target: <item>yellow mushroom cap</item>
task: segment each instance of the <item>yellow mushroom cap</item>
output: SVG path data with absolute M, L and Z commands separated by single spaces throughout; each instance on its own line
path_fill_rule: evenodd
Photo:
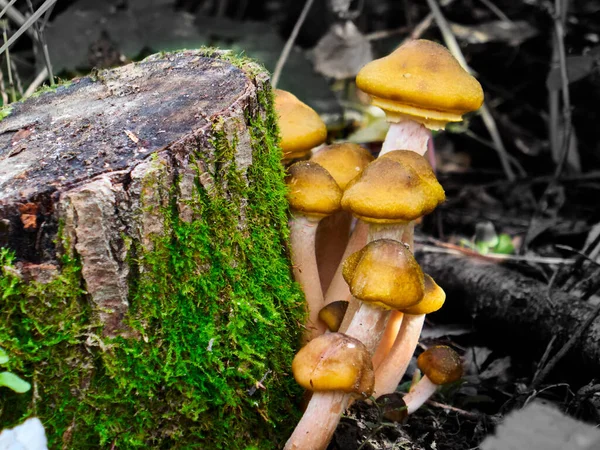
M 285 180 L 289 190 L 287 197 L 292 210 L 298 211 L 310 216 L 321 217 L 331 214 L 340 209 L 340 204 L 342 195 L 342 191 L 328 171 L 315 162 L 309 161 L 302 161 L 291 165 L 288 169 L 288 175 Z
M 394 223 L 411 221 L 429 213 L 439 204 L 445 200 L 445 193 L 428 163 L 423 157 L 414 152 L 406 150 L 394 150 L 375 160 L 366 167 L 360 176 L 351 181 L 344 192 L 341 205 L 343 209 L 350 210 L 356 216 L 365 221 L 375 223 Z
M 283 151 L 284 158 L 289 159 L 302 157 L 309 153 L 312 148 L 323 143 L 327 136 L 327 130 L 325 125 L 318 114 L 311 108 L 289 92 L 277 89 L 275 92 L 275 110 L 279 118 L 278 122 L 280 131 L 281 138 L 280 145 Z
M 447 384 L 456 381 L 462 377 L 463 370 L 459 355 L 451 347 L 441 345 L 431 347 L 420 355 L 417 360 L 418 367 L 429 379 L 433 383 L 438 385 Z
M 318 315 L 319 319 L 325 323 L 330 331 L 337 332 L 342 322 L 348 307 L 349 302 L 344 300 L 338 300 L 327 304 L 320 310 Z
M 357 144 L 351 143 L 342 143 L 340 144 L 333 144 L 322 148 L 311 157 L 311 161 L 316 162 L 325 168 L 332 176 L 336 181 L 342 190 L 346 188 L 347 184 L 354 178 L 359 175 L 362 171 L 374 158 L 369 151 Z
M 350 288 L 352 295 L 363 301 L 371 303 L 387 309 L 403 310 L 418 303 L 424 296 L 424 284 L 422 271 L 411 252 L 400 242 L 389 239 L 379 239 L 371 242 L 361 250 L 349 256 L 343 263 L 343 276 Z
M 295 380 L 303 387 L 312 391 L 319 391 L 338 390 L 348 393 L 356 393 L 367 397 L 372 394 L 374 386 L 374 372 L 370 354 L 364 344 L 356 339 L 341 333 L 326 333 L 312 340 L 297 353 L 292 362 L 292 369 Z
M 478 81 L 465 70 L 444 46 L 428 40 L 412 40 L 401 46 L 388 56 L 370 62 L 361 69 L 356 78 L 356 83 L 359 88 L 373 97 L 373 104 L 385 110 L 388 120 L 397 121 L 404 117 L 420 122 L 432 129 L 443 128 L 447 122 L 462 121 L 462 114 L 479 109 L 483 102 L 483 91 Z
M 429 314 L 438 310 L 443 306 L 446 296 L 442 288 L 434 281 L 432 277 L 427 274 L 424 274 L 424 297 L 419 303 L 403 310 L 404 313 L 412 315 L 416 315 Z

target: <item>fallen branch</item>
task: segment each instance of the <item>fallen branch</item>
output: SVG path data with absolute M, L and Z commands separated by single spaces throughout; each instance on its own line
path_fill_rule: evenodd
M 417 259 L 425 272 L 430 274 L 447 293 L 448 299 L 443 309 L 433 319 L 472 321 L 474 326 L 500 346 L 510 346 L 512 352 L 530 352 L 533 361 L 539 359 L 550 340 L 555 336 L 555 348 L 559 348 L 566 344 L 572 334 L 582 326 L 594 310 L 594 306 L 572 295 L 556 290 L 548 293 L 546 284 L 507 268 L 500 264 L 475 258 L 454 255 L 417 252 Z M 573 345 L 565 359 L 569 362 L 579 364 L 592 371 L 600 369 L 600 320 L 596 319 Z

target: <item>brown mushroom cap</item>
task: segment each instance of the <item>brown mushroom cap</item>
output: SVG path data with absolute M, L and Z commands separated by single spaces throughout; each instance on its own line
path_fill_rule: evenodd
M 429 379 L 433 383 L 439 385 L 451 383 L 460 379 L 463 373 L 463 368 L 458 354 L 451 347 L 441 345 L 431 347 L 420 355 L 417 360 L 418 367 Z
M 342 195 L 342 191 L 328 171 L 315 162 L 309 161 L 302 161 L 291 165 L 288 169 L 288 174 L 286 181 L 289 191 L 287 196 L 291 209 L 301 212 L 306 215 L 317 217 L 323 217 L 330 214 L 340 209 L 340 203 Z
M 332 176 L 336 181 L 342 190 L 346 188 L 347 184 L 354 178 L 362 172 L 362 171 L 374 158 L 369 151 L 359 145 L 352 143 L 342 143 L 340 144 L 333 144 L 322 148 L 311 157 L 311 161 L 316 162 L 325 168 Z
M 286 91 L 275 89 L 275 110 L 279 117 L 278 121 L 281 138 L 280 145 L 283 151 L 283 157 L 286 159 L 301 158 L 308 154 L 312 148 L 323 143 L 327 136 L 327 129 L 320 117 L 315 111 L 292 94 Z
M 327 333 L 313 339 L 298 352 L 292 361 L 292 369 L 294 377 L 301 386 L 312 391 L 319 391 L 338 390 L 348 393 L 354 393 L 366 396 L 372 395 L 374 384 L 374 373 L 370 355 L 366 347 L 358 340 L 341 333 Z
M 404 117 L 420 122 L 432 129 L 443 128 L 447 122 L 462 121 L 462 114 L 479 109 L 483 101 L 483 91 L 478 81 L 462 68 L 458 62 L 444 46 L 428 40 L 412 40 L 401 46 L 388 56 L 370 62 L 361 69 L 356 78 L 356 83 L 359 88 L 373 97 L 373 104 L 385 110 L 388 120 L 397 121 Z
M 390 239 L 380 239 L 371 242 L 361 250 L 349 256 L 343 263 L 343 276 L 350 288 L 351 293 L 360 300 L 374 304 L 384 308 L 402 310 L 418 303 L 423 298 L 424 292 L 423 274 L 420 267 L 409 250 L 400 242 Z
M 445 193 L 428 163 L 423 157 L 414 152 L 406 150 L 398 150 L 387 153 L 369 164 L 364 170 L 361 175 L 351 181 L 344 192 L 341 205 L 343 209 L 350 210 L 356 216 L 365 221 L 375 223 L 386 223 L 409 222 L 429 213 L 439 204 L 445 200 Z
M 427 274 L 424 274 L 424 297 L 419 303 L 403 310 L 404 313 L 414 315 L 429 314 L 438 310 L 443 306 L 446 296 L 442 288 L 434 281 L 432 277 Z
M 348 308 L 349 302 L 344 300 L 332 301 L 334 302 L 329 303 L 320 310 L 318 315 L 319 319 L 325 323 L 330 331 L 334 332 L 338 331 L 343 320 L 345 314 Z

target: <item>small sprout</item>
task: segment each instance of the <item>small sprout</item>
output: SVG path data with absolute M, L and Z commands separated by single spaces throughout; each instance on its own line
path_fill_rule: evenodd
M 27 382 L 11 372 L 6 371 L 0 373 L 0 385 L 8 388 L 12 390 L 17 393 L 23 393 L 29 391 L 31 387 L 30 383 Z M 7 352 L 4 349 L 0 348 L 0 365 L 4 365 L 8 363 L 9 359 Z

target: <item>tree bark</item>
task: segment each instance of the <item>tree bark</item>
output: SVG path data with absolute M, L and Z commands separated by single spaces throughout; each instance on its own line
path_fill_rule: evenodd
M 537 362 L 552 338 L 556 337 L 553 353 L 560 349 L 587 318 L 594 308 L 591 304 L 559 290 L 556 286 L 549 295 L 546 284 L 509 269 L 500 264 L 471 257 L 432 253 L 417 252 L 417 259 L 426 273 L 430 274 L 446 292 L 447 300 L 441 311 L 432 316 L 434 320 L 472 322 L 476 329 L 498 345 L 522 354 L 529 352 L 532 362 Z M 581 364 L 580 368 L 595 371 L 586 373 L 597 373 L 600 369 L 600 317 L 587 330 L 575 344 L 568 355 L 567 362 Z

